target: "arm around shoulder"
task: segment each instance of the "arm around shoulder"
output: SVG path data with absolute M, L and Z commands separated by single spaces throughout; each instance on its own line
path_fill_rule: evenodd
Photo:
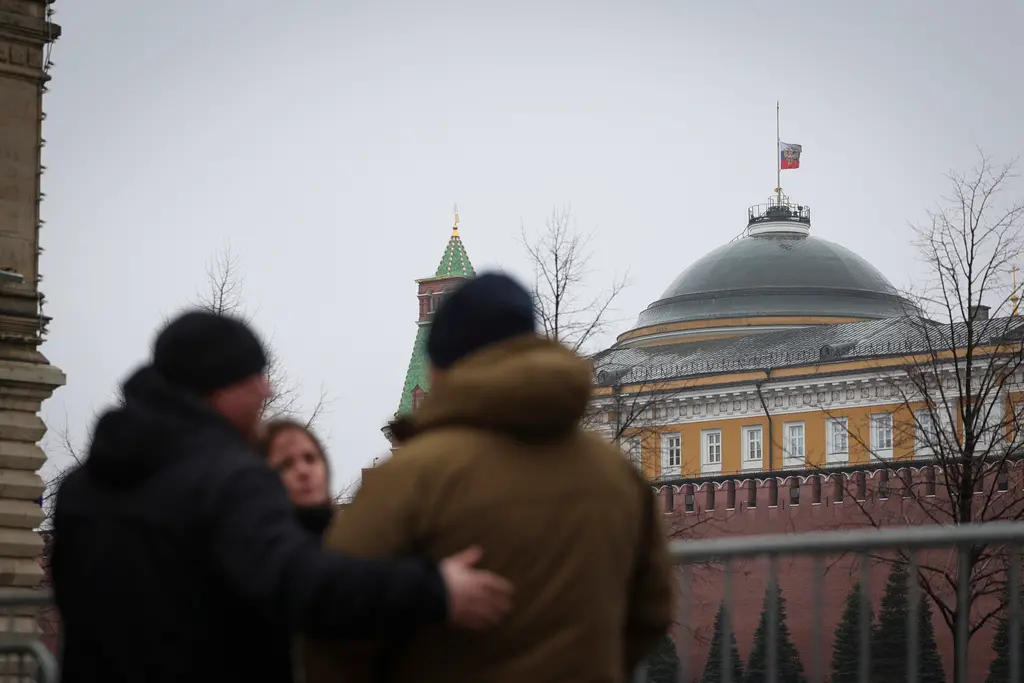
M 260 465 L 240 468 L 219 487 L 214 503 L 212 544 L 216 563 L 234 589 L 275 623 L 285 623 L 296 631 L 314 635 L 361 638 L 382 635 L 396 628 L 444 621 L 448 607 L 445 586 L 437 567 L 417 560 L 383 560 L 355 559 L 321 549 L 316 541 L 300 527 L 277 475 Z

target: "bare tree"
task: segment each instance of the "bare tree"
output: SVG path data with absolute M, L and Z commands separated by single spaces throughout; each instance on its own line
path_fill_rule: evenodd
M 66 415 L 64 424 L 56 433 L 56 444 L 48 438 L 47 440 L 52 446 L 48 445 L 47 450 L 52 450 L 56 448 L 67 462 L 59 467 L 53 475 L 44 481 L 44 488 L 40 503 L 43 513 L 43 519 L 39 527 L 44 531 L 44 560 L 48 555 L 50 537 L 47 532 L 51 528 L 56 494 L 65 477 L 76 467 L 82 464 L 85 456 L 80 447 L 76 445 L 70 434 Z
M 628 285 L 628 276 L 613 279 L 611 286 L 594 295 L 588 294 L 588 282 L 592 275 L 591 264 L 593 254 L 590 247 L 591 234 L 578 232 L 570 207 L 553 209 L 542 230 L 531 236 L 523 226 L 521 230 L 521 240 L 534 270 L 534 294 L 537 318 L 546 336 L 560 342 L 576 352 L 581 352 L 614 321 L 610 319 L 614 302 Z
M 1020 485 L 1009 486 L 1010 466 L 1024 455 L 1023 404 L 1018 402 L 1024 387 L 1024 319 L 1015 314 L 1020 293 L 1011 275 L 1024 247 L 1024 197 L 1004 197 L 1015 174 L 1015 162 L 999 165 L 982 153 L 978 163 L 969 173 L 950 173 L 950 191 L 915 229 L 916 243 L 928 276 L 916 299 L 927 318 L 909 317 L 902 365 L 883 379 L 896 409 L 888 416 L 875 417 L 864 429 L 850 429 L 849 436 L 870 453 L 873 461 L 895 472 L 901 464 L 879 456 L 878 445 L 913 452 L 923 467 L 921 476 L 912 478 L 906 469 L 899 484 L 902 497 L 909 498 L 925 522 L 952 525 L 1024 518 L 1024 498 Z M 1000 609 L 998 597 L 1005 581 L 1005 548 L 979 545 L 916 558 L 919 584 L 958 643 L 954 658 L 954 671 L 959 673 L 971 638 L 997 616 Z M 850 496 L 871 525 L 913 521 L 892 518 L 891 507 L 863 502 L 863 483 L 858 483 L 861 495 Z M 957 600 L 957 587 L 966 579 L 966 604 Z M 958 632 L 958 622 L 966 608 L 965 632 Z
M 253 315 L 247 308 L 245 297 L 244 278 L 239 258 L 228 245 L 216 253 L 207 266 L 206 290 L 198 294 L 195 302 L 198 307 L 218 315 L 230 315 L 251 322 Z M 303 410 L 299 385 L 289 377 L 287 371 L 274 351 L 272 345 L 267 345 L 268 364 L 267 370 L 272 392 L 264 407 L 264 415 L 266 419 L 284 418 L 301 419 L 309 429 L 313 427 L 324 412 L 329 402 L 327 392 L 322 386 L 319 396 L 309 410 Z
M 521 240 L 534 271 L 533 293 L 537 318 L 543 334 L 582 354 L 596 338 L 615 322 L 611 317 L 615 301 L 629 284 L 628 277 L 613 278 L 611 285 L 595 294 L 589 293 L 593 272 L 591 266 L 590 233 L 579 232 L 570 207 L 553 208 L 542 230 L 530 235 L 523 226 Z M 659 406 L 667 398 L 659 383 L 653 380 L 645 366 L 607 366 L 602 360 L 603 353 L 593 357 L 599 383 L 612 387 L 613 405 L 601 401 L 595 402 L 584 419 L 584 427 L 601 433 L 623 448 L 625 455 L 642 468 L 642 445 L 658 432 L 654 426 Z M 628 388 L 619 383 L 630 375 Z
M 532 235 L 523 227 L 521 231 L 521 240 L 534 271 L 533 292 L 537 319 L 545 336 L 561 343 L 577 353 L 584 353 L 588 346 L 615 321 L 611 318 L 615 301 L 628 285 L 628 277 L 614 278 L 610 286 L 595 295 L 588 293 L 593 275 L 591 264 L 593 254 L 590 247 L 591 234 L 578 231 L 570 206 L 553 209 L 543 229 Z M 623 448 L 625 455 L 642 468 L 642 447 L 657 431 L 654 426 L 659 406 L 666 397 L 658 382 L 653 381 L 645 367 L 604 366 L 601 353 L 593 357 L 599 382 L 612 387 L 614 403 L 595 402 L 584 419 L 584 427 L 601 433 Z M 630 375 L 629 386 L 624 388 L 619 382 Z
M 349 504 L 353 500 L 361 485 L 362 481 L 362 476 L 357 476 L 348 482 L 335 496 L 333 500 L 335 505 L 343 506 Z
M 246 309 L 244 294 L 244 280 L 239 259 L 228 246 L 215 254 L 208 264 L 206 290 L 198 294 L 195 302 L 198 307 L 219 315 L 232 315 L 248 321 L 253 317 Z M 269 419 L 283 417 L 299 419 L 308 427 L 313 427 L 326 410 L 330 399 L 323 387 L 317 399 L 308 411 L 302 410 L 299 386 L 291 380 L 272 348 L 268 347 L 269 364 L 268 372 L 273 393 L 265 406 L 265 417 Z M 62 454 L 67 462 L 51 477 L 44 482 L 44 492 L 41 501 L 44 512 L 43 529 L 49 528 L 56 494 L 65 476 L 83 461 L 82 449 L 73 441 L 65 419 L 65 424 L 58 434 L 54 447 Z M 118 393 L 117 400 L 122 399 Z

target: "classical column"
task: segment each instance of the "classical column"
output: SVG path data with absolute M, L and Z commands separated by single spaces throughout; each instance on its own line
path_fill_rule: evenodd
M 66 381 L 64 375 L 39 352 L 48 320 L 42 313 L 43 296 L 39 290 L 39 243 L 41 191 L 42 98 L 48 76 L 48 47 L 61 32 L 49 19 L 49 3 L 44 0 L 0 0 L 0 588 L 34 588 L 43 576 L 39 561 L 42 542 L 36 530 L 43 518 L 39 503 L 44 487 L 38 472 L 47 458 L 38 444 L 47 429 L 38 415 L 42 402 Z M 35 630 L 32 619 L 19 620 L 18 630 Z

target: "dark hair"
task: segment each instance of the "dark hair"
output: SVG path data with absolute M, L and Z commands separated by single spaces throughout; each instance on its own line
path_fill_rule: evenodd
M 308 426 L 301 422 L 290 418 L 277 418 L 264 423 L 262 428 L 263 432 L 259 442 L 259 451 L 265 460 L 269 458 L 271 446 L 279 435 L 290 430 L 297 430 L 303 433 L 312 441 L 325 465 L 328 489 L 330 485 L 330 464 L 322 443 L 316 435 Z

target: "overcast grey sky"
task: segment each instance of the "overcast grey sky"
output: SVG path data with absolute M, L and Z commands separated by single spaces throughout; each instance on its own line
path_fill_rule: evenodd
M 784 173 L 784 187 L 794 199 L 813 206 L 813 233 L 847 246 L 876 265 L 899 286 L 910 284 L 914 269 L 909 227 L 945 188 L 943 172 L 974 163 L 976 145 L 1005 158 L 1024 152 L 1023 3 L 1016 0 L 871 0 L 856 4 L 806 0 L 695 2 L 423 2 L 282 0 L 61 0 L 54 6 L 65 36 L 56 44 L 46 123 L 43 286 L 53 320 L 44 352 L 68 374 L 68 384 L 45 405 L 46 421 L 81 442 L 123 377 L 146 357 L 156 326 L 203 288 L 207 261 L 228 242 L 244 265 L 246 293 L 258 322 L 312 402 L 323 383 L 335 401 L 322 423 L 340 486 L 388 447 L 379 430 L 397 406 L 415 332 L 416 278 L 432 275 L 449 236 L 453 201 L 461 206 L 463 239 L 478 270 L 499 266 L 528 275 L 517 239 L 520 223 L 539 227 L 553 206 L 571 203 L 580 228 L 595 230 L 595 289 L 628 269 L 634 284 L 620 299 L 621 333 L 686 265 L 743 229 L 748 205 L 765 201 L 775 184 L 775 101 L 782 101 L 782 139 L 804 145 L 802 169 Z

